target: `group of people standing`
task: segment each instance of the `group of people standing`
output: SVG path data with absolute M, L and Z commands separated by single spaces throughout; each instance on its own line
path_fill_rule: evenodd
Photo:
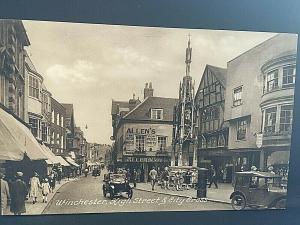
M 40 179 L 38 174 L 35 171 L 33 177 L 31 177 L 28 184 L 25 183 L 22 172 L 17 172 L 15 176 L 15 180 L 9 183 L 5 179 L 5 175 L 1 170 L 0 174 L 1 184 L 1 215 L 9 214 L 9 211 L 15 215 L 20 215 L 26 212 L 25 201 L 30 198 L 32 199 L 32 204 L 35 204 L 38 200 L 40 193 L 42 194 L 42 202 L 47 204 L 49 193 L 53 192 L 55 188 L 56 178 L 57 180 L 57 176 L 53 171 L 49 176 L 42 179 Z
M 152 190 L 154 190 L 156 182 L 160 180 L 161 184 L 161 188 L 165 189 L 169 189 L 170 188 L 170 184 L 172 184 L 176 190 L 177 191 L 183 190 L 183 184 L 190 184 L 190 186 L 192 186 L 196 184 L 197 180 L 196 174 L 194 171 L 190 170 L 184 172 L 180 170 L 174 172 L 176 173 L 171 174 L 168 167 L 165 167 L 163 171 L 159 172 L 153 167 L 149 174 L 151 185 Z

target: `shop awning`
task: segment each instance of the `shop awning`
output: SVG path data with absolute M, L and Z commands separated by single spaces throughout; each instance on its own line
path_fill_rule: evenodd
M 79 166 L 71 157 L 65 157 L 66 161 L 72 165 L 76 167 L 80 167 Z
M 7 112 L 0 108 L 0 160 L 7 160 L 18 161 L 22 160 L 25 154 L 32 160 L 41 160 L 48 159 L 46 155 L 43 152 L 42 148 L 29 129 L 23 124 Z
M 58 160 L 62 167 L 63 166 L 68 167 L 71 165 L 69 163 L 60 156 L 55 156 L 57 160 Z
M 41 146 L 43 150 L 45 155 L 47 155 L 48 159 L 46 161 L 47 164 L 52 165 L 59 164 L 60 162 L 48 147 L 43 144 Z

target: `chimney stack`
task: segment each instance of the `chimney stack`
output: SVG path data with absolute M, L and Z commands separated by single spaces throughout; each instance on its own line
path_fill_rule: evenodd
M 148 97 L 153 97 L 154 89 L 152 87 L 152 82 L 150 82 L 148 87 L 148 83 L 145 84 L 144 93 L 144 99 L 146 99 Z

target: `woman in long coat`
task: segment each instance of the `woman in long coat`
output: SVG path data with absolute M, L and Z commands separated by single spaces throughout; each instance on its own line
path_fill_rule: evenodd
M 1 198 L 0 208 L 1 210 L 0 215 L 5 215 L 7 213 L 6 208 L 7 210 L 7 206 L 10 200 L 10 195 L 8 183 L 2 178 L 4 178 L 4 174 L 0 171 L 0 187 L 1 191 L 0 200 Z
M 17 177 L 16 181 L 12 183 L 11 190 L 11 202 L 10 211 L 16 215 L 21 215 L 21 213 L 25 213 L 26 212 L 25 203 L 27 192 L 26 184 L 25 183 L 22 179 L 23 173 L 21 172 L 17 172 Z
M 30 179 L 30 196 L 32 197 L 33 203 L 34 205 L 37 201 L 37 198 L 39 190 L 40 187 L 41 189 L 41 185 L 39 180 L 38 175 L 36 172 L 34 175 L 35 176 Z

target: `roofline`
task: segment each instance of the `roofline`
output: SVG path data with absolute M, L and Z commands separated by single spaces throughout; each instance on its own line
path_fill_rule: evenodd
M 25 62 L 25 65 L 28 71 L 32 73 L 40 78 L 41 78 L 42 82 L 44 81 L 44 80 L 43 76 L 36 71 L 32 70 L 28 64 L 28 63 Z
M 179 100 L 175 98 L 157 97 L 159 96 L 149 96 L 146 98 L 139 104 L 130 111 L 128 112 L 130 113 L 128 113 L 122 118 L 126 119 L 127 116 L 131 114 L 131 113 L 137 109 L 142 105 L 150 98 L 161 98 L 168 99 Z
M 210 67 L 208 66 L 213 67 L 226 70 L 227 72 L 227 68 L 220 67 L 211 65 L 210 64 L 206 64 L 204 70 L 202 74 L 201 80 L 200 80 L 198 88 L 196 93 L 195 96 L 197 96 L 198 92 L 199 92 L 201 83 L 203 78 L 203 76 L 205 72 L 205 71 Z M 226 87 L 222 85 L 222 84 L 218 78 L 218 77 L 214 75 L 215 77 L 220 83 L 223 87 L 224 88 L 226 89 Z
M 234 58 L 228 61 L 227 64 L 233 61 L 247 53 L 256 48 L 259 47 L 264 44 L 264 43 L 269 41 L 282 34 L 285 34 L 283 33 L 278 33 L 273 36 L 262 42 L 247 50 Z
M 144 99 L 141 103 L 136 106 L 126 114 L 123 118 L 126 119 L 127 116 L 129 115 L 143 104 L 150 98 L 148 95 L 148 97 Z

